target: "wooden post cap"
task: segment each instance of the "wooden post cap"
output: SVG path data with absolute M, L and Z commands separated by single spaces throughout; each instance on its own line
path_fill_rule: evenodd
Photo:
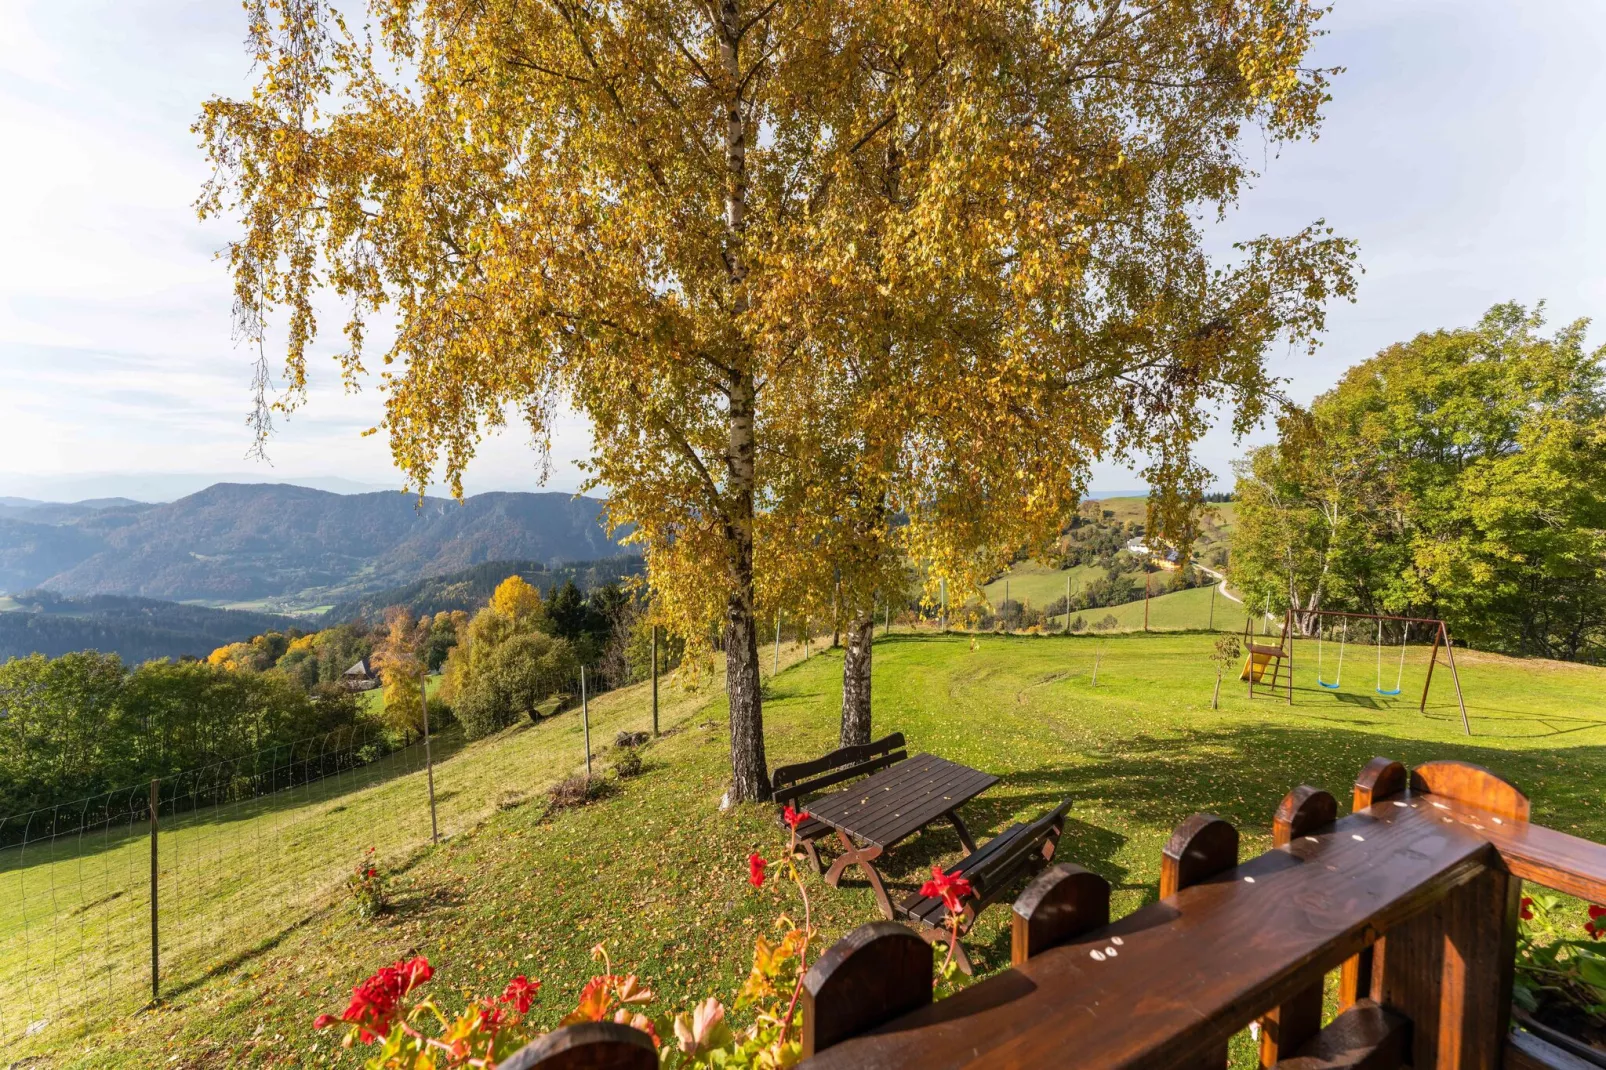
M 904 925 L 889 921 L 876 921 L 860 926 L 832 945 L 804 975 L 802 1043 L 806 1058 L 930 1003 L 933 997 L 933 947 Z
M 1109 923 L 1110 884 L 1103 878 L 1073 863 L 1059 863 L 1039 874 L 1014 902 L 1012 910 L 1012 965 L 1019 965 L 1029 958 Z
M 1164 898 L 1235 866 L 1238 860 L 1239 834 L 1230 823 L 1215 815 L 1198 813 L 1179 824 L 1163 850 L 1160 889 L 1160 896 Z
M 659 1059 L 650 1037 L 644 1032 L 623 1024 L 599 1021 L 582 1023 L 560 1028 L 530 1043 L 499 1064 L 499 1070 L 657 1070 Z
M 1331 825 L 1337 818 L 1337 800 L 1326 791 L 1306 785 L 1300 785 L 1283 798 L 1275 815 L 1273 829 L 1274 846 L 1280 847 L 1289 844 L 1295 838 L 1312 834 L 1317 830 Z
M 1416 767 L 1411 774 L 1412 792 L 1424 792 L 1466 803 L 1512 820 L 1527 821 L 1529 817 L 1529 800 L 1516 786 L 1488 769 L 1469 763 L 1457 761 L 1432 761 Z
M 1374 757 L 1363 767 L 1354 784 L 1352 811 L 1359 811 L 1368 808 L 1376 803 L 1404 792 L 1409 782 L 1405 767 L 1400 762 L 1382 757 Z

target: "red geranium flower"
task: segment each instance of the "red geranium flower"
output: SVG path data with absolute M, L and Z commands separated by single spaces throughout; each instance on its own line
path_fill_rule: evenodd
M 961 900 L 972 893 L 971 883 L 962 876 L 945 874 L 940 866 L 932 865 L 933 878 L 924 883 L 920 889 L 920 895 L 928 897 L 940 897 L 950 913 L 958 915 L 961 911 Z
M 540 981 L 531 981 L 521 974 L 510 981 L 500 997 L 500 1002 L 510 1004 L 521 1014 L 527 1013 L 540 987 Z
M 434 974 L 426 958 L 420 956 L 410 960 L 400 961 L 382 968 L 353 989 L 350 1003 L 338 1019 L 330 1015 L 320 1015 L 314 1022 L 315 1028 L 323 1028 L 341 1021 L 357 1025 L 359 1038 L 365 1043 L 387 1036 L 395 1020 L 401 999 L 411 991 L 429 980 Z
M 784 821 L 794 832 L 802 822 L 807 819 L 809 815 L 806 811 L 797 811 L 790 803 L 783 808 L 782 816 Z
M 371 879 L 375 877 L 377 873 L 377 869 L 369 866 L 365 872 L 365 879 Z
M 765 879 L 765 872 L 767 864 L 763 857 L 757 853 L 753 853 L 748 857 L 749 873 L 749 881 L 755 888 L 762 887 Z
M 1519 913 L 1522 920 L 1531 920 L 1534 916 L 1532 910 L 1532 898 L 1524 896 L 1521 900 Z
M 489 1032 L 495 1032 L 502 1028 L 505 1023 L 505 1010 L 487 1001 L 481 1005 L 478 1011 L 479 1015 L 480 1025 Z

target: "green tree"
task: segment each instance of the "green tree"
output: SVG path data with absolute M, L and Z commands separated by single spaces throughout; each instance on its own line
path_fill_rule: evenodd
M 527 631 L 509 636 L 487 653 L 474 672 L 460 683 L 453 708 L 469 739 L 482 737 L 524 718 L 535 719 L 537 708 L 553 694 L 570 686 L 579 668 L 568 641 L 539 632 Z
M 1308 412 L 1283 419 L 1279 442 L 1254 451 L 1239 467 L 1232 580 L 1251 599 L 1271 597 L 1273 607 L 1324 608 L 1446 618 L 1457 636 L 1485 649 L 1594 661 L 1606 656 L 1606 391 L 1603 351 L 1585 349 L 1586 321 L 1578 321 L 1545 338 L 1542 312 L 1510 304 L 1496 306 L 1473 328 L 1422 334 L 1354 367 Z

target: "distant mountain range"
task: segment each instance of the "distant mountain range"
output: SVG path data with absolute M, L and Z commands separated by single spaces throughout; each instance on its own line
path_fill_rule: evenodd
M 0 504 L 0 592 L 43 588 L 66 595 L 113 595 L 300 611 L 318 608 L 489 561 L 516 560 L 550 565 L 614 557 L 622 551 L 600 526 L 601 501 L 558 493 L 487 493 L 456 501 L 390 492 L 344 495 L 284 484 L 218 484 L 171 503 Z
M 281 630 L 306 623 L 291 618 L 262 613 L 225 610 L 144 599 L 107 596 L 71 600 L 42 590 L 0 597 L 0 660 L 38 653 L 53 657 L 77 650 L 92 649 L 120 655 L 126 662 L 135 663 L 159 657 L 205 656 L 215 648 L 271 630 Z

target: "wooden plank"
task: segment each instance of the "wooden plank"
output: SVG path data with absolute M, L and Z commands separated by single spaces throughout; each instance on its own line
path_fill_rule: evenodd
M 1038 876 L 1014 902 L 1011 917 L 1011 952 L 1013 965 L 1020 965 L 1033 956 L 1067 943 L 1083 934 L 1106 926 L 1109 922 L 1110 884 L 1101 877 L 1073 863 L 1059 863 Z
M 1392 1070 L 1409 1065 L 1412 1023 L 1409 1018 L 1364 999 L 1341 1014 L 1328 1026 L 1299 1048 L 1294 1055 L 1276 1064 L 1277 1070 Z
M 969 797 L 963 794 L 965 789 L 986 779 L 988 775 L 964 767 L 945 763 L 945 767 L 934 770 L 928 779 L 908 780 L 876 800 L 852 814 L 850 831 L 857 836 L 885 845 L 934 820 Z
M 1543 1039 L 1525 1031 L 1515 1030 L 1507 1036 L 1504 1066 L 1506 1070 L 1599 1070 L 1595 1065 Z
M 1359 812 L 1404 793 L 1409 785 L 1409 776 L 1403 764 L 1397 761 L 1383 757 L 1374 757 L 1362 768 L 1353 785 L 1352 812 Z M 1373 969 L 1373 946 L 1369 946 L 1343 964 L 1340 971 L 1338 1005 L 1341 1012 L 1369 994 Z
M 929 945 L 906 927 L 893 922 L 871 922 L 856 929 L 826 951 L 810 968 L 803 979 L 802 1050 L 806 1058 L 862 1031 L 898 1017 L 919 1006 L 932 1003 L 933 954 Z
M 1269 1007 L 1277 1005 L 1366 945 L 1371 936 L 1411 917 L 1487 870 L 1495 855 L 1486 841 L 1465 828 L 1436 821 L 1417 808 L 1385 805 L 1340 820 L 1330 830 L 1252 860 L 1219 878 L 1187 888 L 1062 948 L 1054 948 L 956 995 L 833 1048 L 810 1067 L 861 1067 L 865 1070 L 1040 1067 L 1062 1065 L 1066 1051 L 1076 1052 L 1078 1065 L 1169 1067 L 1223 1042 Z
M 834 750 L 819 758 L 784 766 L 777 767 L 772 776 L 772 783 L 778 785 L 777 792 L 783 787 L 789 789 L 815 774 L 845 766 L 850 766 L 885 757 L 894 751 L 901 750 L 906 746 L 903 733 L 892 733 L 882 739 L 865 744 L 854 745 Z
M 1239 836 L 1235 826 L 1214 815 L 1198 812 L 1179 824 L 1163 850 L 1159 888 L 1161 899 L 1174 898 L 1182 891 L 1234 868 L 1239 860 Z M 1185 1070 L 1226 1070 L 1229 1060 L 1228 1041 L 1223 1040 L 1199 1045 L 1184 1062 Z M 1106 955 L 1116 950 L 1113 944 L 1106 949 Z
M 1386 942 L 1377 953 L 1373 981 L 1377 1001 L 1408 1016 L 1413 1024 L 1411 1064 L 1418 1070 L 1500 1070 L 1509 1025 L 1519 885 L 1499 864 L 1490 866 L 1418 915 L 1388 929 Z
M 944 766 L 922 772 L 917 776 L 905 777 L 900 781 L 849 793 L 840 805 L 826 815 L 827 820 L 858 838 L 886 846 L 887 842 L 876 831 L 884 826 L 893 827 L 903 822 L 905 813 L 933 791 L 941 792 L 971 775 L 963 770 Z
M 1324 992 L 1323 979 L 1318 977 L 1304 989 L 1261 1019 L 1260 1062 L 1263 1067 L 1272 1067 L 1284 1059 L 1288 1053 L 1300 1049 L 1320 1031 Z M 1296 838 L 1321 832 L 1336 821 L 1337 803 L 1331 793 L 1303 784 L 1284 797 L 1274 817 L 1273 842 L 1276 848 L 1286 848 Z
M 631 1027 L 611 1022 L 585 1022 L 560 1028 L 533 1041 L 497 1064 L 501 1070 L 655 1070 L 659 1064 L 656 1050 L 647 1034 Z
M 953 764 L 930 755 L 918 755 L 879 772 L 848 788 L 815 801 L 811 811 L 826 815 L 837 815 L 853 812 L 861 812 L 861 808 L 872 805 L 879 806 L 892 794 L 899 792 L 906 783 L 917 783 L 942 773 Z
M 901 809 L 884 814 L 871 831 L 865 834 L 867 838 L 888 847 L 936 822 L 997 783 L 997 777 L 975 771 L 970 771 L 945 784 L 932 786 L 910 797 L 910 802 Z

